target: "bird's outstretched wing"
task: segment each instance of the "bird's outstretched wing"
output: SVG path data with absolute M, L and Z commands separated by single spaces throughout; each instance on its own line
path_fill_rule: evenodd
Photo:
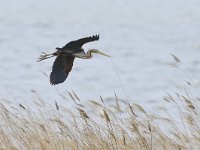
M 93 35 L 93 36 L 82 38 L 75 41 L 72 41 L 67 44 L 62 48 L 64 49 L 71 49 L 80 48 L 86 43 L 94 41 L 99 40 L 99 35 Z
M 74 57 L 72 56 L 66 56 L 58 55 L 53 64 L 52 71 L 50 75 L 50 82 L 53 86 L 54 85 L 64 82 L 68 76 L 68 75 L 72 68 L 74 60 Z

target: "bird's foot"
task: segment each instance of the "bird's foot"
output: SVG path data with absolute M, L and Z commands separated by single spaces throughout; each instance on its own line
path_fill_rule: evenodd
M 44 52 L 42 52 L 42 53 L 38 59 L 37 62 L 40 62 L 41 61 L 55 56 L 54 53 L 50 54 L 48 54 Z

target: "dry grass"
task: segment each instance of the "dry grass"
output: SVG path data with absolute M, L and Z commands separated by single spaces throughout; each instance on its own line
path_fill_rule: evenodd
M 74 150 L 78 149 L 85 150 L 91 149 L 106 150 L 159 150 L 163 149 L 184 150 L 189 149 L 196 150 L 200 149 L 200 113 L 199 111 L 200 99 L 185 91 L 180 94 L 180 93 L 169 94 L 163 98 L 163 107 L 160 108 L 159 113 L 163 115 L 147 113 L 139 104 L 129 103 L 118 98 L 116 95 L 112 102 L 108 102 L 101 97 L 97 100 L 89 100 L 83 103 L 74 91 L 65 94 L 61 94 L 57 97 L 61 97 L 62 102 L 55 101 L 54 105 L 48 103 L 43 101 L 33 89 L 34 99 L 34 104 L 19 104 L 6 100 L 1 100 L 0 107 L 0 150 L 69 150 Z M 176 64 L 182 62 L 176 56 L 172 55 L 176 63 L 169 64 L 178 68 Z M 191 86 L 191 82 L 187 82 L 188 86 Z M 74 105 L 67 106 L 73 102 Z
M 163 110 L 169 117 L 161 117 L 155 114 L 153 115 L 147 113 L 140 105 L 127 103 L 121 100 L 116 95 L 112 103 L 108 104 L 107 105 L 101 97 L 97 100 L 92 100 L 83 106 L 79 97 L 73 92 L 68 93 L 71 100 L 73 100 L 75 107 L 68 109 L 62 102 L 62 105 L 57 102 L 53 106 L 44 102 L 38 97 L 36 92 L 32 91 L 37 97 L 34 101 L 34 107 L 26 106 L 22 104 L 17 104 L 4 100 L 0 105 L 0 118 L 1 122 L 0 131 L 0 150 L 4 149 L 17 150 L 17 149 L 24 150 L 40 149 L 45 150 L 68 149 L 72 150 L 77 149 L 142 149 L 146 150 L 153 149 L 200 149 L 200 123 L 199 102 L 199 98 L 190 98 L 186 92 L 184 96 L 177 93 L 164 97 L 164 101 L 175 107 L 180 117 L 175 121 L 168 111 L 164 108 Z M 61 96 L 65 100 L 66 96 Z

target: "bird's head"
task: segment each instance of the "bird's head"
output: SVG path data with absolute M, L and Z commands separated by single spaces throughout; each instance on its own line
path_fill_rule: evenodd
M 99 54 L 105 56 L 110 57 L 110 56 L 96 49 L 91 49 L 90 51 L 93 53 Z

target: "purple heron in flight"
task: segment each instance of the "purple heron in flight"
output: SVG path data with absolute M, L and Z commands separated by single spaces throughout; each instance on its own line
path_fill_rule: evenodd
M 43 52 L 43 54 L 39 57 L 38 61 L 40 61 L 56 56 L 56 58 L 53 64 L 52 70 L 50 76 L 50 83 L 53 85 L 59 84 L 64 82 L 68 76 L 68 75 L 72 68 L 75 57 L 84 59 L 88 59 L 92 58 L 92 53 L 100 54 L 105 56 L 109 57 L 109 55 L 103 53 L 96 49 L 91 49 L 86 52 L 84 50 L 82 47 L 85 43 L 91 42 L 99 40 L 99 35 L 93 35 L 93 36 L 82 38 L 75 41 L 72 41 L 66 44 L 64 47 L 60 48 L 56 47 L 56 52 L 49 54 Z

